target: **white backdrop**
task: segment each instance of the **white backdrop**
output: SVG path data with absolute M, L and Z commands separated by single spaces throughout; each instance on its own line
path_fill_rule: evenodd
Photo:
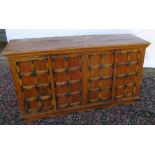
M 36 38 L 58 36 L 80 35 L 97 34 L 113 34 L 130 33 L 136 35 L 142 38 L 147 40 L 147 41 L 151 42 L 151 44 L 147 49 L 146 55 L 145 56 L 144 67 L 155 67 L 155 50 L 154 52 L 155 46 L 155 29 L 153 30 L 148 30 L 140 29 L 142 30 L 134 29 L 127 29 L 123 30 L 117 29 L 80 29 L 6 29 L 6 33 L 8 40 L 8 41 L 12 39 L 29 38 Z

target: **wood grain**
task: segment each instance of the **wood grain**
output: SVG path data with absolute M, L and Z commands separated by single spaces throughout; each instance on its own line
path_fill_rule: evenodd
M 5 55 L 17 54 L 22 53 L 31 53 L 29 52 L 35 53 L 47 51 L 50 51 L 70 49 L 88 48 L 101 47 L 111 48 L 112 47 L 117 48 L 115 47 L 130 46 L 137 46 L 139 45 L 148 46 L 150 43 L 133 35 L 127 34 L 123 34 L 117 35 L 119 34 L 115 35 L 95 35 L 81 36 L 77 36 L 57 37 L 49 38 L 31 39 L 27 39 L 11 40 L 4 50 L 3 53 Z

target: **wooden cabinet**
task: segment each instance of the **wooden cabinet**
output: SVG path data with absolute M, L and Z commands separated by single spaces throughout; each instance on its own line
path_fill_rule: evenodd
M 44 117 L 50 117 L 65 114 L 72 112 L 89 110 L 95 108 L 105 108 L 120 104 L 134 103 L 139 97 L 139 92 L 142 76 L 142 69 L 144 60 L 145 50 L 150 43 L 132 35 L 127 35 L 98 35 L 86 36 L 64 37 L 33 39 L 13 40 L 9 42 L 3 53 L 8 57 L 12 78 L 15 88 L 22 120 L 31 120 Z

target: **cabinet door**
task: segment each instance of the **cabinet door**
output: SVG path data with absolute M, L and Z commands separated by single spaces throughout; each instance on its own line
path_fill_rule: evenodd
M 23 109 L 22 113 L 27 114 L 50 111 L 54 109 L 54 102 L 52 94 L 52 89 L 51 78 L 51 71 L 50 73 L 51 68 L 48 57 L 46 56 L 40 56 L 42 57 L 28 58 L 21 58 L 16 60 L 15 65 L 16 71 L 17 83 L 19 86 L 20 90 L 20 94 L 22 97 L 22 103 L 18 103 L 21 104 L 23 104 Z
M 61 109 L 66 108 L 80 106 L 82 103 L 82 65 L 81 67 L 82 62 L 82 58 L 81 54 L 68 54 L 70 55 L 65 54 L 63 55 L 55 55 L 51 56 L 51 60 L 53 63 L 54 82 L 55 87 L 55 91 L 56 99 L 57 109 Z
M 104 103 L 111 102 L 112 98 L 112 86 L 113 78 L 114 56 L 114 52 L 112 51 L 103 51 L 99 52 L 94 52 L 88 55 L 88 93 L 88 103 L 102 102 Z
M 116 80 L 115 95 L 115 99 L 118 100 L 133 98 L 138 97 L 139 95 L 139 90 L 142 76 L 141 75 L 142 71 L 142 67 L 144 58 L 144 52 L 146 52 L 142 49 L 128 49 L 130 50 L 125 50 L 117 51 L 117 56 L 116 75 Z
M 127 49 L 125 50 L 118 50 L 106 51 L 106 50 L 98 52 L 93 52 L 88 54 L 88 103 L 93 103 L 100 102 L 104 104 L 112 103 L 122 101 L 120 100 L 125 100 L 136 99 L 139 97 L 139 93 L 142 75 L 142 69 L 144 58 L 145 50 L 143 49 Z

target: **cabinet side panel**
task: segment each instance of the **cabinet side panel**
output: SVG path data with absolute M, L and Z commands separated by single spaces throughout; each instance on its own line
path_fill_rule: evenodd
M 138 85 L 139 86 L 138 89 L 140 92 L 140 86 L 142 82 L 142 78 L 143 68 L 144 61 L 146 49 L 141 49 L 139 57 L 140 57 L 139 60 L 140 58 L 140 63 L 139 72 Z
M 49 71 L 49 75 L 51 82 L 52 88 L 51 93 L 53 100 L 54 111 L 56 111 L 56 105 L 55 92 L 54 78 L 53 72 L 53 68 L 54 68 L 52 61 L 51 62 L 51 58 L 52 57 L 48 56 L 48 65 Z
M 88 102 L 88 54 L 87 53 L 83 53 L 82 56 L 82 92 L 83 100 L 82 104 L 87 104 Z

